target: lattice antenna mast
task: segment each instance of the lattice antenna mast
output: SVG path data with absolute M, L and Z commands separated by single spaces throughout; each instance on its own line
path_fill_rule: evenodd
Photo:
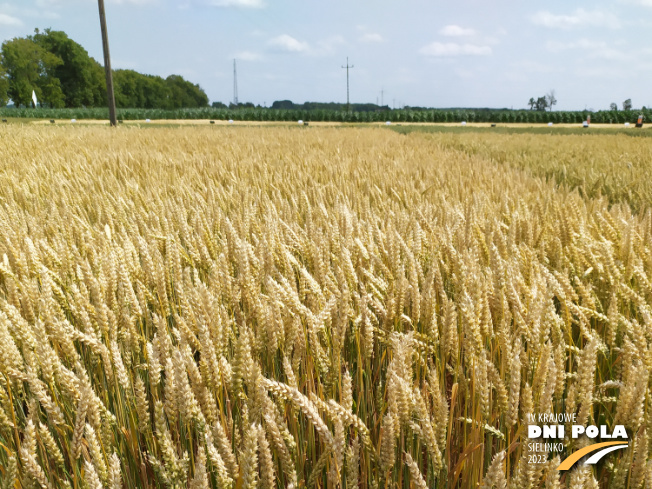
M 236 59 L 234 59 L 233 62 L 233 91 L 234 93 L 233 98 L 233 102 L 236 107 L 238 104 L 238 95 L 237 76 L 237 72 Z
M 347 62 L 346 66 L 342 66 L 342 68 L 348 70 L 346 71 L 347 79 L 347 112 L 351 111 L 350 110 L 349 89 L 349 69 L 355 68 L 354 67 L 354 65 L 349 65 L 348 56 L 347 58 Z

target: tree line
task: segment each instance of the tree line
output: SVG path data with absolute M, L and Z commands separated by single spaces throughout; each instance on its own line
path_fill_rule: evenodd
M 282 100 L 280 101 L 274 101 L 271 107 L 272 109 L 283 110 L 330 111 L 341 111 L 347 109 L 347 104 L 342 103 L 330 102 L 325 103 L 321 102 L 306 102 L 302 104 L 293 103 L 291 100 Z M 389 106 L 381 106 L 371 103 L 351 103 L 349 106 L 349 110 L 353 112 L 367 112 L 389 110 Z
M 555 94 L 555 90 L 551 90 L 546 94 L 536 98 L 533 97 L 528 100 L 529 111 L 535 111 L 544 112 L 547 110 L 551 112 L 554 105 L 557 105 L 557 99 Z M 634 110 L 631 98 L 626 100 L 622 104 L 622 110 L 627 112 Z M 609 107 L 609 112 L 614 112 L 618 111 L 618 105 L 615 103 L 611 103 Z M 641 110 L 646 111 L 645 106 Z
M 553 106 L 557 104 L 557 100 L 554 89 L 549 91 L 548 93 L 535 99 L 534 97 L 530 98 L 528 105 L 531 110 L 541 111 L 543 112 L 547 110 L 552 111 Z
M 106 84 L 104 69 L 81 45 L 69 38 L 65 32 L 47 29 L 42 32 L 36 29 L 34 35 L 5 41 L 0 50 L 0 107 L 5 107 L 10 99 L 16 107 L 30 107 L 32 103 L 32 91 L 34 91 L 41 106 L 51 108 L 103 107 L 107 105 Z M 171 75 L 166 78 L 138 73 L 132 70 L 113 70 L 116 106 L 125 108 L 168 109 L 207 107 L 209 98 L 201 88 L 178 75 Z

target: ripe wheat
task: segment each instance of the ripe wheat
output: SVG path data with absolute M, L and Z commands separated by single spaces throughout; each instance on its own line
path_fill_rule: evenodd
M 0 128 L 0 478 L 3 487 L 203 488 L 396 487 L 639 487 L 652 481 L 648 439 L 652 426 L 649 380 L 652 367 L 652 212 L 637 199 L 635 209 L 561 187 L 530 174 L 522 160 L 507 161 L 516 145 L 506 147 L 504 159 L 490 158 L 466 139 L 452 143 L 421 134 L 401 135 L 380 129 L 202 128 L 141 130 L 74 127 L 33 128 L 13 126 Z M 625 424 L 631 434 L 631 446 L 597 467 L 580 467 L 560 479 L 554 463 L 528 465 L 527 414 L 538 412 L 576 413 L 581 423 Z M 573 167 L 573 175 L 591 170 Z

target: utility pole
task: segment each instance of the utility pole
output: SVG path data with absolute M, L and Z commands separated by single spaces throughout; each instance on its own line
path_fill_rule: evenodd
M 342 66 L 342 68 L 347 70 L 347 112 L 351 111 L 350 110 L 349 91 L 349 69 L 351 69 L 355 67 L 353 65 L 349 65 L 348 56 L 347 58 L 347 62 L 346 66 Z
M 237 80 L 237 76 L 236 59 L 234 59 L 233 62 L 233 80 L 234 85 L 233 88 L 234 94 L 233 99 L 234 97 L 234 102 L 233 102 L 236 107 L 238 106 L 238 93 Z
M 381 91 L 381 107 L 384 106 L 384 88 L 382 88 Z
M 107 96 L 109 109 L 110 123 L 114 128 L 117 124 L 115 98 L 113 84 L 108 37 L 104 4 L 104 0 L 98 0 L 98 4 L 101 28 L 102 39 L 104 58 L 107 92 Z

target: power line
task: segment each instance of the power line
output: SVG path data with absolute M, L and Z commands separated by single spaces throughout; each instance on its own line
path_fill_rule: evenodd
M 347 71 L 347 112 L 351 111 L 350 110 L 349 91 L 349 69 L 355 68 L 354 67 L 354 65 L 349 65 L 348 56 L 347 58 L 347 62 L 346 66 L 342 66 L 343 70 L 345 68 Z

